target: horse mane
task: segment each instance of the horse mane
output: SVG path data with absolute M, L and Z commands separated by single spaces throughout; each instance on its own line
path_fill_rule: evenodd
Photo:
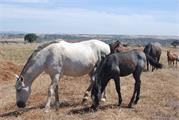
M 21 75 L 23 71 L 24 71 L 26 66 L 28 66 L 29 62 L 33 57 L 37 55 L 38 52 L 50 45 L 56 43 L 58 43 L 63 40 L 59 39 L 57 40 L 51 41 L 43 43 L 36 48 L 30 56 L 27 61 L 22 70 L 20 75 Z
M 34 56 L 35 55 L 44 48 L 50 45 L 56 43 L 58 43 L 63 40 L 60 39 L 58 40 L 56 40 L 43 43 L 36 48 L 32 54 Z

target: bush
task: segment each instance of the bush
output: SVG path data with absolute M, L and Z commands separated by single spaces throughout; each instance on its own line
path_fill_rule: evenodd
M 37 41 L 38 36 L 37 35 L 33 33 L 28 33 L 30 34 L 26 34 L 24 37 L 24 41 L 27 42 L 32 43 Z
M 179 46 L 179 41 L 177 40 L 175 40 L 170 44 L 175 47 L 178 46 Z

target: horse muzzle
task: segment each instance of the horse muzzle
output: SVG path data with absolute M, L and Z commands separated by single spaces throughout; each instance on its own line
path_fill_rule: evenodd
M 24 108 L 26 105 L 24 102 L 20 101 L 19 101 L 16 103 L 19 108 Z

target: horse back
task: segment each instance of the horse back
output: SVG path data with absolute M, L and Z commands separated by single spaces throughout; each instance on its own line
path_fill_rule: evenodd
M 49 46 L 48 50 L 51 51 L 51 54 L 49 55 L 52 60 L 49 60 L 57 63 L 58 63 L 58 66 L 61 66 L 64 72 L 64 75 L 79 76 L 87 74 L 92 71 L 97 62 L 101 57 L 101 54 L 105 54 L 106 55 L 110 52 L 109 47 L 108 45 L 100 41 L 94 40 L 88 40 L 90 41 L 86 41 L 75 43 L 69 43 L 64 41 L 53 45 Z M 51 61 L 49 64 L 53 64 Z
M 115 69 L 116 71 L 116 67 L 117 65 L 120 71 L 120 76 L 125 76 L 130 74 L 134 72 L 136 69 L 138 67 L 142 69 L 143 69 L 144 65 L 144 63 L 146 60 L 145 54 L 143 52 L 136 50 L 132 50 L 130 51 L 119 53 L 114 53 L 110 55 L 107 61 L 108 66 L 110 66 L 111 70 Z

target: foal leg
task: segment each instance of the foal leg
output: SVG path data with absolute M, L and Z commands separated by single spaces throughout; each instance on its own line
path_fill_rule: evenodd
M 132 107 L 132 103 L 133 103 L 136 92 L 137 84 L 135 81 L 135 85 L 133 95 L 128 105 L 128 108 L 131 108 Z
M 149 60 L 147 58 L 147 71 L 149 71 Z
M 137 104 L 140 97 L 140 93 L 141 81 L 139 77 L 137 84 L 137 92 L 136 97 L 134 103 L 135 104 Z
M 57 75 L 52 75 L 51 78 L 52 79 L 51 83 L 49 87 L 48 94 L 47 102 L 45 106 L 46 111 L 47 113 L 50 108 L 50 105 L 54 103 L 52 103 L 54 99 L 54 101 L 56 106 L 58 107 L 59 106 L 59 102 L 58 89 L 58 83 L 60 76 L 60 74 L 55 74 Z
M 136 103 L 138 102 L 140 95 L 140 85 L 141 83 L 140 78 L 141 70 L 139 71 L 135 70 L 137 71 L 133 73 L 133 76 L 135 80 L 135 83 L 133 95 L 128 105 L 129 108 L 133 107 L 132 106 L 133 101 L 134 103 L 138 104 Z M 135 95 L 136 95 L 135 103 L 134 101 Z M 137 96 L 136 94 L 137 92 Z
M 117 76 L 114 78 L 116 90 L 118 94 L 118 106 L 120 106 L 122 102 L 122 98 L 120 90 L 121 90 L 120 85 L 120 80 L 119 76 Z

